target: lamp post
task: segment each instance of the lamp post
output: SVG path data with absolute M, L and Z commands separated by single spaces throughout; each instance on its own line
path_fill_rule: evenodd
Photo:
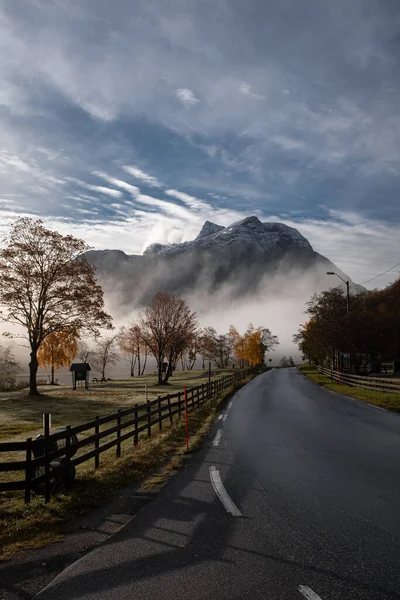
M 349 288 L 349 281 L 344 280 L 341 276 L 334 272 L 327 272 L 327 275 L 335 275 L 340 279 L 346 284 L 347 292 L 347 315 L 349 312 L 350 299 Z M 340 366 L 339 369 L 339 383 L 341 383 L 340 374 Z M 338 357 L 338 367 L 340 362 Z
M 350 300 L 349 285 L 349 281 L 344 280 L 341 276 L 334 272 L 327 272 L 327 275 L 335 275 L 340 279 L 346 284 L 347 292 L 347 314 L 349 311 Z

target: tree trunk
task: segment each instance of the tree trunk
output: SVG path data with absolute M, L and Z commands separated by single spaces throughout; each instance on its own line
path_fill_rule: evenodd
M 32 396 L 40 395 L 37 388 L 37 373 L 38 367 L 37 352 L 38 348 L 31 348 L 31 360 L 29 364 L 30 375 L 29 380 L 29 395 Z
M 147 356 L 149 355 L 145 354 L 144 362 L 143 367 L 141 373 L 142 377 L 143 376 L 145 371 L 147 360 Z
M 138 363 L 138 376 L 142 375 L 141 374 L 141 367 L 140 354 L 137 355 Z
M 158 364 L 158 383 L 161 384 L 163 383 L 162 370 L 163 360 L 160 360 Z
M 54 368 L 54 364 L 52 364 L 51 369 L 51 385 L 55 385 L 55 381 L 54 376 L 55 372 Z

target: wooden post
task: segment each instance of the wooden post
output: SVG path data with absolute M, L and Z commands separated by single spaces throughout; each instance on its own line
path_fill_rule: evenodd
M 70 456 L 70 441 L 71 432 L 70 434 L 71 426 L 72 425 L 67 425 L 66 428 L 65 448 L 65 455 L 67 460 Z
M 95 432 L 96 438 L 94 443 L 95 447 L 95 453 L 96 451 L 95 458 L 95 469 L 99 469 L 99 456 L 100 458 L 99 449 L 99 440 L 97 436 L 98 436 L 100 432 L 99 427 L 99 416 L 95 416 Z
M 117 437 L 116 454 L 116 458 L 120 458 L 121 456 L 121 443 L 120 439 L 121 435 L 121 428 L 120 430 L 121 424 L 121 410 L 120 408 L 117 412 L 117 428 L 118 426 L 117 433 Z
M 45 503 L 49 503 L 51 491 L 50 486 L 50 466 L 49 447 L 50 425 L 50 414 L 45 412 L 43 416 L 44 438 L 44 456 L 45 478 L 44 488 L 45 490 Z
M 136 402 L 135 407 L 135 422 L 134 441 L 134 446 L 137 446 L 138 444 L 138 429 L 139 425 L 138 420 L 138 405 Z
M 150 406 L 149 407 L 150 402 L 149 399 L 146 404 L 147 417 L 147 421 L 148 425 L 147 424 L 148 434 L 148 438 L 151 438 L 151 423 Z
M 184 395 L 185 413 L 185 417 L 186 437 L 186 447 L 188 451 L 189 441 L 188 422 L 188 418 L 187 399 L 187 390 L 185 385 L 184 390 Z
M 208 371 L 208 382 L 210 385 L 211 381 L 211 362 L 209 362 Z
M 200 388 L 198 387 L 196 388 L 197 394 L 197 406 L 199 409 L 200 405 Z
M 32 452 L 32 438 L 28 438 L 26 441 L 26 451 L 25 474 L 25 504 L 29 504 L 31 499 L 30 488 L 31 474 L 32 466 L 31 468 Z
M 169 417 L 170 423 L 172 426 L 173 422 L 173 418 L 171 406 L 171 401 L 169 393 L 167 396 L 168 407 L 169 413 Z
M 159 431 L 162 431 L 162 417 L 161 402 L 161 398 L 162 397 L 158 396 L 158 408 L 159 426 Z
M 194 409 L 194 390 L 192 387 L 191 394 L 191 405 L 193 411 Z

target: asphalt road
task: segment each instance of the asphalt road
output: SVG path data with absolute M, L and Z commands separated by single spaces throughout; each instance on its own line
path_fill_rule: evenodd
M 206 445 L 137 516 L 124 530 L 62 572 L 42 594 L 46 600 L 94 599 L 99 600 L 213 599 L 314 600 L 386 600 L 400 597 L 400 415 L 389 413 L 324 390 L 308 381 L 294 369 L 270 371 L 258 377 L 237 393 L 213 429 Z

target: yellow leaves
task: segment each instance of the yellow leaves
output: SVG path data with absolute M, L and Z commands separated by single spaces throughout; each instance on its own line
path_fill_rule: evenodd
M 64 332 L 56 332 L 51 334 L 45 338 L 40 347 L 38 353 L 38 357 L 39 365 L 46 368 L 51 366 L 57 369 L 63 366 L 68 366 L 78 351 L 78 338 L 75 332 L 66 331 Z
M 242 365 L 246 363 L 251 366 L 256 365 L 263 361 L 264 357 L 264 352 L 261 328 L 255 329 L 251 323 L 243 336 L 239 334 L 237 330 L 231 325 L 229 333 L 232 336 L 234 352 L 237 359 Z

